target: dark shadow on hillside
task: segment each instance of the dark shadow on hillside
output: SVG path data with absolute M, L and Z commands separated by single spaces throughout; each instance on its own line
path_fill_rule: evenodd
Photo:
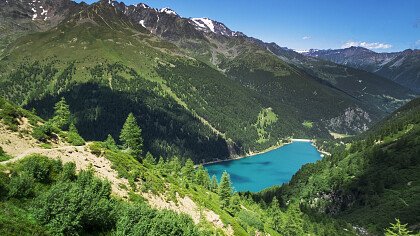
M 155 157 L 162 156 L 170 157 L 177 154 L 183 157 L 190 157 L 196 162 L 201 162 L 202 160 L 225 159 L 229 156 L 227 145 L 225 140 L 215 135 L 197 119 L 169 98 L 163 98 L 150 91 L 145 89 L 135 94 L 130 94 L 113 90 L 107 87 L 89 83 L 75 86 L 69 91 L 56 96 L 47 95 L 40 100 L 32 101 L 25 107 L 29 109 L 35 108 L 40 116 L 47 119 L 52 116 L 54 105 L 61 97 L 65 97 L 77 121 L 77 127 L 81 135 L 88 140 L 104 140 L 109 133 L 117 140 L 122 126 L 127 116 L 132 111 L 137 118 L 138 122 L 142 129 L 145 142 L 145 150 L 151 152 Z

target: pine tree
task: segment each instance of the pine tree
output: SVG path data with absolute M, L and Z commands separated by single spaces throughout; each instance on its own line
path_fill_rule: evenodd
M 125 122 L 121 131 L 120 138 L 121 142 L 122 142 L 125 149 L 128 149 L 131 154 L 139 158 L 141 156 L 142 152 L 143 144 L 143 140 L 141 134 L 142 130 L 141 129 L 138 125 L 136 119 L 132 113 L 130 113 L 127 118 Z
M 278 201 L 276 197 L 274 197 L 270 205 L 268 212 L 270 217 L 268 222 L 274 230 L 279 231 L 281 230 L 282 220 L 282 213 L 279 202 Z
M 156 166 L 157 166 L 157 169 L 163 171 L 165 167 L 165 161 L 163 157 L 160 157 Z
M 143 164 L 148 167 L 153 167 L 151 166 L 155 165 L 155 159 L 151 153 L 149 152 L 148 151 L 144 159 L 143 160 Z
M 63 96 L 60 101 L 55 104 L 54 109 L 54 117 L 53 115 L 52 122 L 53 126 L 54 126 L 60 129 L 65 129 L 70 123 L 70 118 L 71 114 L 69 108 L 69 106 Z
M 407 224 L 401 224 L 400 220 L 398 219 L 396 219 L 396 223 L 394 225 L 392 222 L 390 227 L 386 229 L 385 235 L 388 236 L 410 236 L 412 232 L 407 229 Z
M 114 151 L 118 149 L 117 145 L 113 137 L 111 136 L 113 135 L 108 134 L 107 138 L 104 142 L 104 146 L 108 149 L 110 150 L 114 150 Z
M 69 130 L 67 134 L 67 141 L 71 144 L 75 146 L 81 146 L 85 144 L 85 140 L 80 136 L 76 127 L 73 122 L 72 124 L 71 122 L 69 129 Z
M 178 157 L 174 157 L 169 161 L 168 166 L 168 167 L 174 177 L 178 177 L 180 175 L 182 167 L 180 160 Z
M 241 208 L 241 204 L 240 200 L 241 200 L 238 194 L 234 194 L 236 195 L 233 195 L 233 197 L 231 197 L 229 205 L 229 214 L 230 212 L 233 216 L 234 215 L 239 212 Z
M 218 191 L 218 184 L 217 177 L 214 175 L 213 174 L 211 181 L 211 191 L 215 192 Z
M 193 180 L 194 174 L 194 164 L 192 160 L 190 159 L 188 159 L 185 163 L 185 164 L 182 168 L 181 173 L 182 171 L 182 176 L 188 180 L 190 182 L 194 181 Z
M 211 186 L 210 179 L 208 172 L 201 164 L 197 169 L 195 173 L 195 182 L 200 185 L 210 190 L 211 190 Z
M 221 180 L 219 186 L 218 193 L 221 203 L 221 207 L 224 208 L 228 206 L 230 202 L 230 199 L 233 193 L 232 182 L 231 184 L 230 176 L 225 170 L 222 175 Z

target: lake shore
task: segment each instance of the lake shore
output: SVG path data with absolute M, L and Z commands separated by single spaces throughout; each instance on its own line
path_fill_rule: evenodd
M 229 159 L 217 160 L 202 163 L 199 165 L 204 165 L 202 166 L 213 164 L 225 162 L 242 159 L 245 158 L 251 157 L 256 155 L 263 154 L 276 149 L 284 146 L 289 144 L 293 142 L 293 141 L 285 143 L 280 143 L 276 145 L 270 147 L 262 151 L 256 152 L 250 152 L 243 156 L 237 156 Z
M 200 165 L 204 165 L 202 166 L 208 165 L 225 162 L 237 160 L 246 158 L 254 156 L 261 154 L 263 154 L 276 149 L 292 143 L 295 142 L 310 142 L 317 150 L 321 154 L 330 156 L 331 154 L 321 149 L 315 145 L 315 140 L 311 139 L 291 139 L 290 142 L 284 143 L 280 143 L 278 144 L 268 148 L 262 151 L 256 152 L 250 152 L 243 156 L 237 156 L 229 159 L 217 160 L 206 162 L 199 164 Z

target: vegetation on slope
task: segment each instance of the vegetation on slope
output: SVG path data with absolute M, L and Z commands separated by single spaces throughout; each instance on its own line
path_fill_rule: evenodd
M 333 154 L 314 164 L 308 164 L 295 174 L 291 181 L 280 188 L 273 188 L 265 191 L 255 197 L 269 201 L 275 196 L 280 197 L 284 203 L 291 199 L 299 199 L 301 207 L 307 212 L 314 214 L 325 213 L 363 227 L 374 233 L 382 232 L 396 218 L 407 224 L 415 231 L 419 231 L 417 224 L 420 220 L 418 213 L 420 209 L 420 185 L 419 181 L 420 177 L 420 100 L 416 99 L 400 109 L 387 119 L 379 124 L 370 131 L 351 139 L 345 139 L 338 142 L 326 141 L 320 141 L 318 145 Z
M 354 235 L 353 231 L 349 225 L 321 216 L 313 217 L 301 211 L 297 202 L 291 202 L 289 206 L 280 209 L 275 202 L 269 205 L 256 204 L 250 197 L 233 192 L 227 173 L 220 184 L 201 166 L 195 168 L 192 160 L 180 161 L 184 158 L 173 157 L 169 158 L 156 158 L 148 152 L 139 158 L 133 154 L 127 146 L 118 146 L 111 135 L 105 141 L 90 143 L 85 149 L 89 150 L 100 158 L 105 158 L 111 161 L 113 169 L 117 171 L 120 178 L 127 179 L 128 186 L 118 186 L 129 194 L 128 201 L 122 201 L 110 195 L 110 184 L 93 176 L 93 169 L 83 170 L 76 174 L 74 164 L 70 162 L 63 165 L 60 161 L 52 160 L 40 155 L 32 155 L 19 161 L 0 166 L 0 186 L 2 210 L 0 216 L 1 233 L 7 235 L 19 234 L 28 235 L 36 233 L 44 235 L 69 234 L 142 235 L 146 232 L 150 235 L 194 235 L 227 234 L 244 235 L 266 233 L 273 235 L 293 235 L 305 233 L 324 235 L 338 234 L 345 235 Z M 191 199 L 196 205 L 202 219 L 196 219 L 199 223 L 195 225 L 191 218 L 168 211 L 155 211 L 145 204 L 151 195 L 163 197 L 164 201 L 179 204 L 185 197 Z M 210 211 L 222 225 L 217 227 L 213 224 L 214 218 L 206 218 Z M 66 107 L 61 100 L 55 108 Z M 51 121 L 64 120 L 56 115 Z M 129 132 L 136 125 L 132 125 L 124 132 Z
M 187 50 L 174 41 L 151 34 L 138 24 L 134 24 L 119 8 L 105 1 L 90 5 L 81 5 L 77 14 L 71 15 L 55 27 L 44 32 L 31 34 L 20 38 L 11 44 L 0 61 L 0 94 L 15 103 L 36 109 L 41 117 L 48 120 L 52 115 L 52 105 L 62 97 L 66 98 L 77 121 L 75 125 L 85 140 L 103 140 L 110 134 L 115 137 L 128 114 L 132 112 L 140 122 L 144 138 L 144 149 L 156 156 L 178 156 L 191 158 L 196 162 L 224 159 L 237 154 L 263 150 L 275 145 L 279 140 L 289 137 L 330 137 L 328 130 L 355 132 L 364 128 L 384 113 L 375 106 L 362 102 L 336 89 L 326 85 L 241 37 L 222 38 L 207 38 L 189 31 L 178 33 L 199 41 Z M 270 107 L 278 119 L 263 129 L 255 125 L 262 110 Z M 210 42 L 220 46 L 217 66 L 202 59 L 197 51 L 214 49 Z M 350 117 L 343 117 L 348 108 L 352 111 L 359 108 L 364 112 Z M 345 122 L 332 126 L 331 119 L 336 123 L 346 119 L 359 121 L 349 125 Z M 313 122 L 311 127 L 301 125 L 306 120 Z M 229 53 L 221 52 L 225 46 Z
M 59 161 L 51 160 L 46 157 L 34 155 L 26 158 L 10 167 L 1 167 L 0 188 L 1 193 L 0 230 L 1 235 L 32 235 L 36 234 L 47 235 L 109 234 L 116 235 L 197 235 L 201 234 L 190 218 L 170 211 L 159 211 L 151 209 L 147 204 L 139 200 L 128 203 L 112 197 L 109 183 L 94 177 L 93 170 L 83 170 L 76 175 L 74 163 L 68 163 L 64 165 Z M 4 170 L 8 170 L 10 174 L 5 174 Z

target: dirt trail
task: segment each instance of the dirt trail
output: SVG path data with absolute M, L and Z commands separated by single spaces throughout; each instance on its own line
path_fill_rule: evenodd
M 45 149 L 37 147 L 30 148 L 24 151 L 17 155 L 13 158 L 7 161 L 1 162 L 0 164 L 6 165 L 6 164 L 18 161 L 31 154 L 40 154 L 48 157 L 54 159 L 60 159 L 63 163 L 72 162 L 76 163 L 76 170 L 79 171 L 85 169 L 89 167 L 93 168 L 97 176 L 103 179 L 107 179 L 111 184 L 113 194 L 125 198 L 129 195 L 123 186 L 128 186 L 128 180 L 118 177 L 118 173 L 110 167 L 113 165 L 110 161 L 102 157 L 98 157 L 94 155 L 88 151 L 87 146 L 62 146 L 54 148 L 49 149 Z
M 153 207 L 159 209 L 167 209 L 172 210 L 179 213 L 183 213 L 191 216 L 195 224 L 197 224 L 202 220 L 209 222 L 216 228 L 220 229 L 227 235 L 234 235 L 234 231 L 230 225 L 226 227 L 220 218 L 220 216 L 213 211 L 206 209 L 201 209 L 190 197 L 186 196 L 182 197 L 176 192 L 176 203 L 170 200 L 168 201 L 164 196 L 160 195 L 156 195 L 149 193 L 142 193 L 142 195 L 149 203 Z
M 72 162 L 76 163 L 76 170 L 78 171 L 92 167 L 96 175 L 100 178 L 108 180 L 111 184 L 113 194 L 120 197 L 127 199 L 129 184 L 127 179 L 119 178 L 117 172 L 112 169 L 112 164 L 109 160 L 102 156 L 98 157 L 91 153 L 88 148 L 89 144 L 82 146 L 71 146 L 67 144 L 61 144 L 61 146 L 54 147 L 50 149 L 45 149 L 38 146 L 37 142 L 30 137 L 25 137 L 16 132 L 12 132 L 0 127 L 0 146 L 14 158 L 0 163 L 0 165 L 4 165 L 18 161 L 32 154 L 38 154 L 46 156 L 53 159 L 60 159 L 63 163 Z M 223 230 L 226 235 L 233 235 L 233 230 L 230 225 L 226 226 L 215 212 L 207 209 L 201 209 L 190 197 L 186 196 L 181 198 L 177 193 L 177 203 L 166 199 L 164 196 L 149 193 L 137 192 L 146 199 L 153 208 L 162 209 L 167 209 L 186 214 L 190 216 L 196 224 L 203 220 L 210 222 L 216 228 Z

